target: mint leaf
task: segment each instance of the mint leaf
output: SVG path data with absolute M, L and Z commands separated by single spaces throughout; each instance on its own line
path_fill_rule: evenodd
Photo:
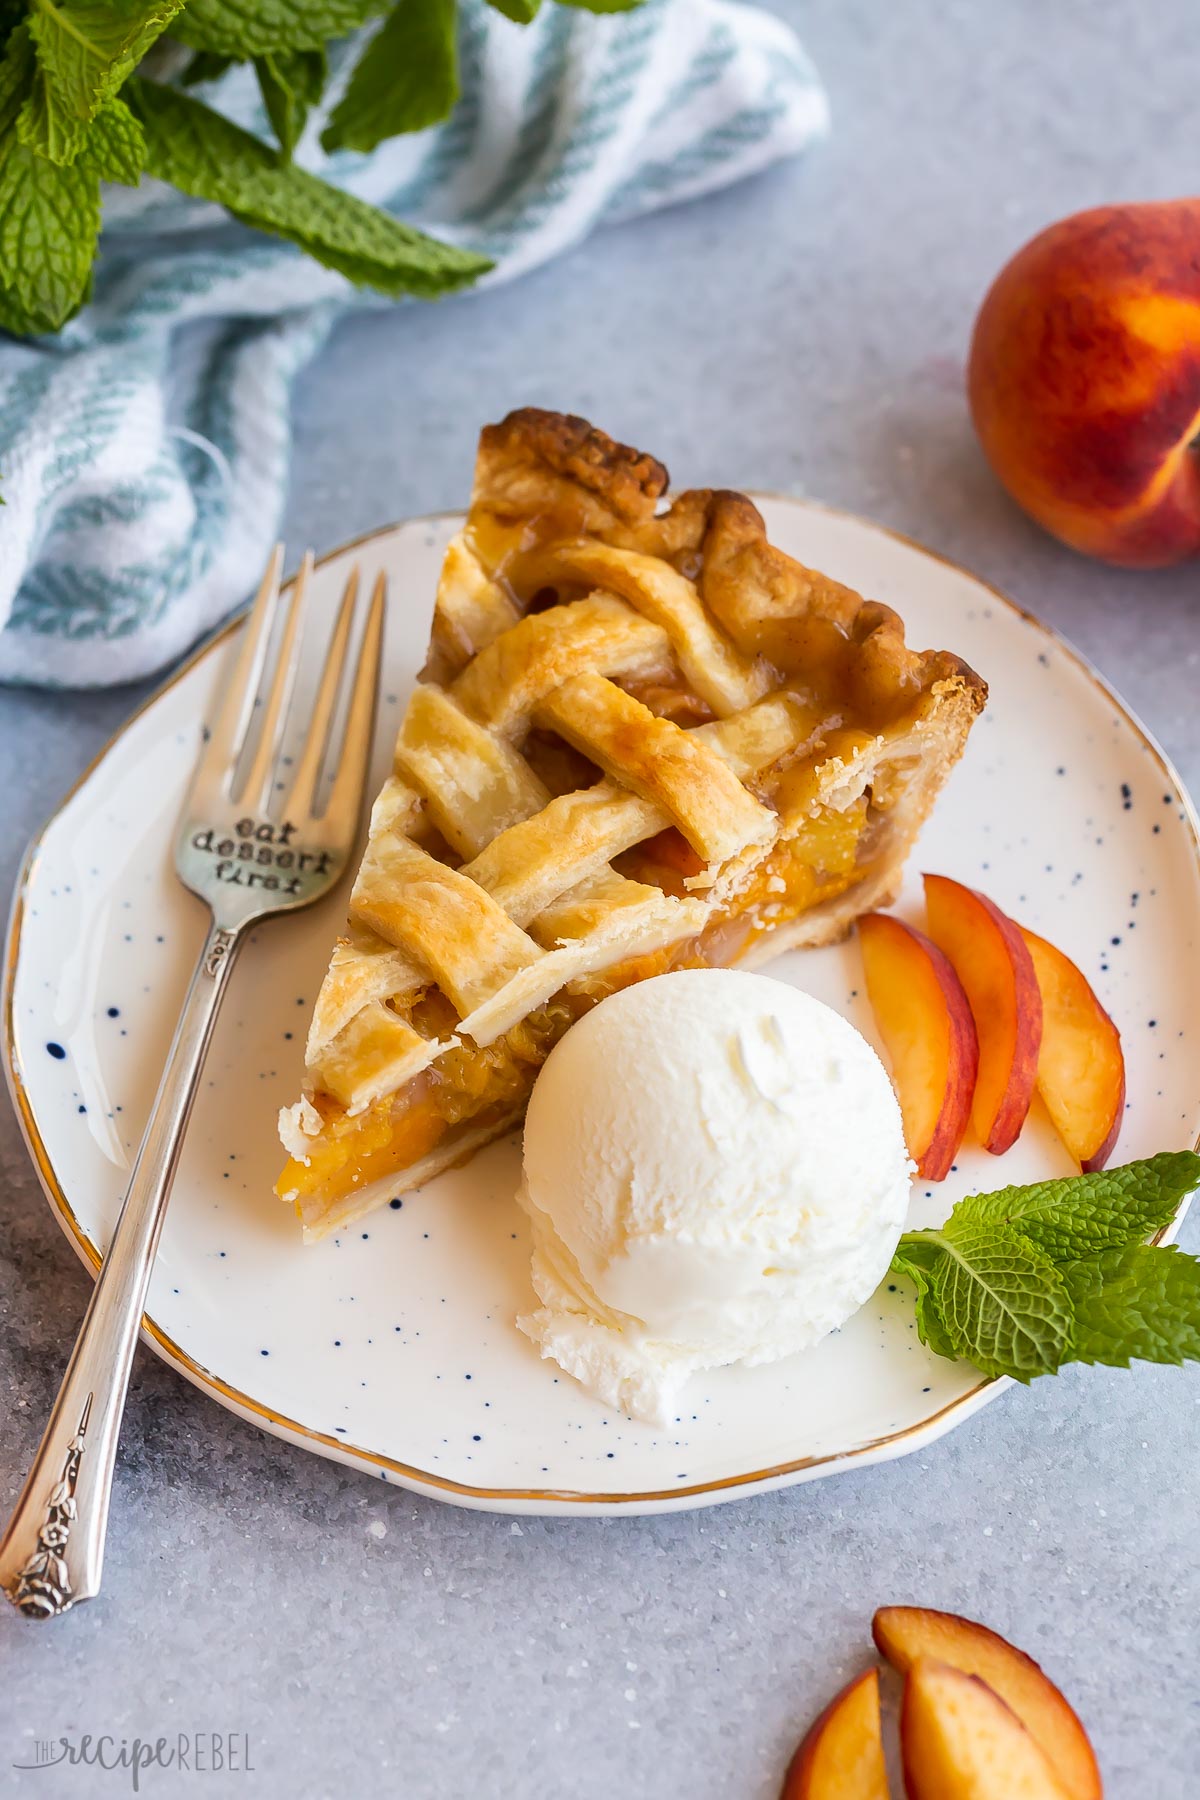
M 1055 1372 L 1067 1353 L 1072 1316 L 1063 1278 L 1046 1254 L 1017 1233 L 1000 1227 L 963 1225 L 952 1230 L 949 1224 L 940 1230 L 905 1233 L 896 1252 L 925 1282 L 922 1297 L 930 1347 L 945 1355 L 944 1344 L 989 1375 L 1008 1375 L 1025 1383 L 1037 1375 Z
M 329 39 L 346 35 L 379 10 L 378 0 L 191 0 L 173 27 L 173 34 L 189 46 L 240 61 L 277 51 L 323 49 Z
M 1175 1248 L 1132 1244 L 1066 1265 L 1063 1274 L 1075 1314 L 1070 1360 L 1127 1367 L 1133 1359 L 1174 1364 L 1200 1359 L 1200 1262 Z
M 148 171 L 193 196 L 220 203 L 246 224 L 291 240 L 324 264 L 360 285 L 370 285 L 391 296 L 410 293 L 429 298 L 468 285 L 491 266 L 485 258 L 441 243 L 280 158 L 279 153 L 187 94 L 135 76 L 123 90 L 146 132 Z
M 33 0 L 30 10 L 30 28 L 36 44 L 39 65 L 47 79 L 52 106 L 66 116 L 85 121 L 94 118 L 106 101 L 113 97 L 141 57 L 178 14 L 185 0 Z
M 79 167 L 93 171 L 102 180 L 137 186 L 146 162 L 146 142 L 140 123 L 119 96 L 108 102 L 98 115 L 88 132 L 78 156 Z
M 988 1375 L 1007 1374 L 1024 1381 L 1074 1360 L 1128 1366 L 1131 1359 L 1172 1362 L 1200 1356 L 1200 1263 L 1171 1249 L 1150 1247 L 1141 1240 L 1168 1225 L 1200 1176 L 1200 1155 L 1181 1152 L 1163 1154 L 1113 1170 L 999 1190 L 961 1200 L 941 1229 L 905 1233 L 899 1241 L 891 1269 L 915 1284 L 918 1332 L 935 1354 L 967 1358 Z
M 541 0 L 489 0 L 490 6 L 518 24 L 526 24 L 532 21 L 540 10 Z
M 16 121 L 16 132 L 21 142 L 52 162 L 64 166 L 74 162 L 82 147 L 89 128 L 87 121 L 64 109 L 44 71 L 37 69 L 34 74 L 33 85 Z
M 938 1312 L 931 1276 L 932 1265 L 942 1254 L 938 1247 L 930 1245 L 927 1259 L 916 1253 L 925 1247 L 902 1237 L 890 1267 L 890 1273 L 909 1279 L 915 1289 L 915 1313 L 918 1335 L 922 1343 L 936 1354 L 951 1360 L 958 1360 L 955 1348 L 943 1326 Z
M 1165 1153 L 1113 1169 L 969 1196 L 955 1206 L 946 1229 L 953 1231 L 971 1225 L 1009 1225 L 1060 1263 L 1114 1247 L 1140 1242 L 1172 1222 L 1184 1197 L 1200 1184 L 1200 1157 L 1189 1151 Z
M 289 158 L 303 131 L 309 109 L 320 100 L 328 74 L 327 54 L 321 50 L 280 51 L 265 54 L 255 59 L 255 67 L 264 104 L 280 147 Z
M 96 173 L 80 166 L 60 168 L 28 148 L 12 133 L 0 142 L 0 271 L 7 297 L 3 315 L 6 328 L 24 333 L 54 331 L 76 312 L 88 294 L 100 218 L 99 182 Z
M 145 163 L 145 141 L 139 124 L 119 96 L 108 101 L 90 124 L 62 112 L 54 102 L 53 88 L 39 71 L 31 94 L 17 119 L 17 134 L 23 144 L 62 167 L 77 162 L 103 179 L 136 186 Z
M 890 1268 L 891 1274 L 906 1277 L 916 1289 L 915 1309 L 918 1334 L 923 1343 L 940 1355 L 955 1360 L 956 1353 L 941 1324 L 933 1294 L 932 1270 L 943 1253 L 940 1245 L 915 1232 L 902 1237 L 897 1246 Z
M 368 153 L 388 137 L 429 127 L 446 116 L 459 96 L 455 23 L 456 0 L 398 0 L 383 26 L 365 48 L 320 139 L 325 149 L 350 148 Z
M 22 337 L 33 335 L 52 328 L 31 314 L 7 288 L 0 287 L 0 330 Z
M 989 1375 L 1007 1374 L 1021 1381 L 1056 1371 L 1066 1352 L 1072 1319 L 1063 1279 L 1045 1253 L 1015 1233 L 998 1233 L 994 1229 L 964 1227 L 942 1234 L 945 1255 L 933 1266 L 930 1277 L 933 1298 L 942 1326 L 957 1352 Z

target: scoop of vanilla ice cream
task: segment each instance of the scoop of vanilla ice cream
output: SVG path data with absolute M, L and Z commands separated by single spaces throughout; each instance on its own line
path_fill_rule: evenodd
M 870 1296 L 886 1272 L 906 1215 L 911 1170 L 897 1102 L 881 1061 L 857 1030 L 829 1007 L 775 979 L 736 971 L 697 970 L 659 976 L 606 998 L 572 1028 L 550 1055 L 535 1084 L 527 1115 L 521 1202 L 533 1224 L 532 1281 L 542 1306 L 517 1320 L 522 1332 L 608 1405 L 651 1422 L 666 1423 L 679 1389 L 694 1370 L 736 1362 L 767 1363 L 809 1346 L 845 1322 Z

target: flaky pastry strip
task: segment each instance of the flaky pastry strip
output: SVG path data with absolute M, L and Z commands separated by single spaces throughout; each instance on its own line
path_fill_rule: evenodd
M 604 970 L 627 957 L 646 955 L 700 931 L 707 913 L 703 902 L 671 897 L 654 888 L 606 871 L 578 887 L 539 918 L 536 928 L 540 939 L 557 944 L 536 963 L 523 970 L 483 1005 L 463 1019 L 459 1028 L 464 1037 L 486 1046 L 572 982 Z
M 707 616 L 693 582 L 663 560 L 582 538 L 554 544 L 536 565 L 549 581 L 565 577 L 590 583 L 618 595 L 644 617 L 663 628 L 689 688 L 707 702 L 718 717 L 745 708 L 770 689 L 773 673 L 763 664 L 743 656 Z
M 507 741 L 472 718 L 449 695 L 436 686 L 425 684 L 415 688 L 398 737 L 395 754 L 397 765 L 424 797 L 435 825 L 460 856 L 472 857 L 499 832 L 539 812 L 551 795 L 520 754 Z
M 586 670 L 637 678 L 664 677 L 672 668 L 667 634 L 612 596 L 598 594 L 524 618 L 478 654 L 453 685 L 454 696 L 467 712 L 508 737 L 522 737 L 538 704 L 565 680 Z
M 351 898 L 351 918 L 410 953 L 452 1002 L 462 1016 L 473 1012 L 543 953 L 481 887 L 464 875 L 447 867 L 406 838 L 393 836 L 369 842 Z
M 536 715 L 623 785 L 659 806 L 706 862 L 722 862 L 751 844 L 769 843 L 778 828 L 775 814 L 752 797 L 729 767 L 709 747 L 668 719 L 657 717 L 640 702 L 597 673 L 574 676 L 544 698 Z

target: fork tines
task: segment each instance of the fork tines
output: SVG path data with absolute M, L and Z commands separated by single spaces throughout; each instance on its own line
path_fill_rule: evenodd
M 321 677 L 290 787 L 277 778 L 301 652 L 303 614 L 314 565 L 313 552 L 307 549 L 284 604 L 282 630 L 278 629 L 283 546 L 275 545 L 249 616 L 232 679 L 196 772 L 192 794 L 203 788 L 226 802 L 237 802 L 261 817 L 314 818 L 323 775 L 334 772 L 328 799 L 319 817 L 335 831 L 354 828 L 372 740 L 387 581 L 382 571 L 376 577 L 353 673 L 347 678 L 351 636 L 360 581 L 358 565 L 350 571 L 322 663 Z M 335 754 L 331 731 L 341 702 L 345 713 L 340 750 Z M 245 776 L 237 776 L 254 736 L 258 738 Z M 255 731 L 255 713 L 261 713 L 261 723 Z

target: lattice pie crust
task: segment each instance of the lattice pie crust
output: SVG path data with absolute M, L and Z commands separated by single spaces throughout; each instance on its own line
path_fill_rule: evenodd
M 304 1097 L 279 1118 L 289 1162 L 278 1186 L 315 1239 L 461 1159 L 520 1119 L 537 1067 L 575 1017 L 609 991 L 670 967 L 757 962 L 786 948 L 835 941 L 861 912 L 891 900 L 907 853 L 986 698 L 984 682 L 952 654 L 909 650 L 898 616 L 770 547 L 760 514 L 743 494 L 688 491 L 660 512 L 666 469 L 576 418 L 526 408 L 482 432 L 470 515 L 448 549 L 439 583 L 429 659 L 398 736 L 393 773 L 377 800 L 350 905 L 350 934 L 337 942 L 308 1035 Z

